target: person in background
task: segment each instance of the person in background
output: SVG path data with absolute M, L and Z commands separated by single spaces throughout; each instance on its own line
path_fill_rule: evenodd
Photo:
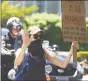
M 7 76 L 8 72 L 14 65 L 14 61 L 15 57 L 14 53 L 20 46 L 21 48 L 22 43 L 22 39 L 21 34 L 20 32 L 23 26 L 21 20 L 17 17 L 12 17 L 9 19 L 8 20 L 6 24 L 8 32 L 4 35 L 2 35 L 2 44 L 1 59 L 1 80 L 4 81 L 4 80 L 9 81 L 9 80 Z
M 22 37 L 23 42 L 22 47 L 18 49 L 16 53 L 17 57 L 15 59 L 14 64 L 14 68 L 15 72 L 16 70 L 20 65 L 23 61 L 25 54 L 25 50 L 27 50 L 28 48 L 29 57 L 28 61 L 29 65 L 29 72 L 28 70 L 27 75 L 24 76 L 24 81 L 27 80 L 31 81 L 34 80 L 42 81 L 46 81 L 45 68 L 46 59 L 45 61 L 46 58 L 48 60 L 57 66 L 64 68 L 66 68 L 69 62 L 72 55 L 73 55 L 74 49 L 72 48 L 78 48 L 79 44 L 78 45 L 78 41 L 73 41 L 68 55 L 65 59 L 64 61 L 59 60 L 53 52 L 47 49 L 48 47 L 48 45 L 41 44 L 43 43 L 43 40 L 40 38 L 42 30 L 38 27 L 30 27 L 29 30 L 25 31 Z

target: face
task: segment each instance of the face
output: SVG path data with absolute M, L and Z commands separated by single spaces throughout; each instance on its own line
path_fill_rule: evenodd
M 14 29 L 13 27 L 12 32 L 16 37 L 18 35 L 19 31 L 19 29 L 15 28 Z
M 33 38 L 34 36 L 34 39 L 36 39 L 40 38 L 40 34 L 41 35 L 39 31 L 38 33 L 34 34 Z
M 39 36 L 42 34 L 39 32 L 36 34 Z

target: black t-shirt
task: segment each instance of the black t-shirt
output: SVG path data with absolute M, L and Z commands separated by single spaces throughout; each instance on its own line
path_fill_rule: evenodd
M 32 41 L 29 47 L 28 46 L 29 53 L 30 51 L 29 64 L 29 71 L 28 80 L 38 80 L 41 81 L 39 80 L 44 81 L 46 80 L 45 73 L 45 65 L 44 52 L 42 46 L 42 40 L 41 39 L 37 39 L 37 40 Z
M 42 40 L 41 39 L 37 39 L 37 40 L 32 41 L 28 48 L 29 53 L 30 52 L 32 56 L 36 56 L 41 57 L 44 55 L 44 52 L 42 48 Z

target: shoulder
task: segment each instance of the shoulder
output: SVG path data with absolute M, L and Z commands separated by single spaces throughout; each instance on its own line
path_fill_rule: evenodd
M 8 35 L 9 30 L 6 28 L 1 28 L 1 34 L 2 36 L 7 35 Z
M 8 36 L 9 30 L 6 28 L 1 28 L 1 36 L 2 40 L 6 40 L 9 39 L 9 34 Z

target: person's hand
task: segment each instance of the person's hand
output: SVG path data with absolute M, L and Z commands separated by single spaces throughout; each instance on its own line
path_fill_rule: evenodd
M 32 40 L 33 39 L 29 37 L 29 32 L 27 30 L 23 33 L 22 37 L 23 43 L 23 45 L 26 49 L 28 47 Z
M 11 69 L 8 73 L 8 79 L 13 80 L 15 79 L 15 75 L 16 73 L 15 69 Z
M 73 41 L 71 47 L 74 48 L 79 49 L 79 45 L 78 41 Z
M 72 56 L 75 50 L 76 52 L 76 49 L 79 49 L 79 45 L 78 41 L 73 41 L 71 45 L 71 50 L 70 48 L 69 54 Z
M 44 40 L 42 44 L 43 49 L 44 48 L 48 48 L 49 46 L 49 41 L 48 40 Z

